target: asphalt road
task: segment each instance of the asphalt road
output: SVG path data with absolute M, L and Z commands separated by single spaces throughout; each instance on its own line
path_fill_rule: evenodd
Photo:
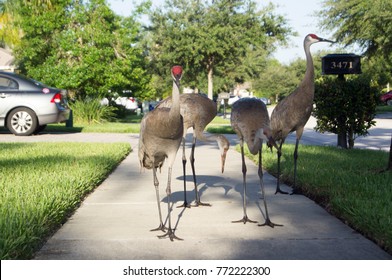
M 48 133 L 44 132 L 38 135 L 23 137 L 18 137 L 3 131 L 0 134 L 0 142 L 105 142 L 109 143 L 116 142 L 130 142 L 133 147 L 137 148 L 138 135 L 133 134 L 113 133 Z M 392 113 L 379 114 L 375 119 L 377 125 L 369 129 L 369 135 L 358 137 L 355 141 L 355 148 L 364 148 L 368 149 L 389 151 L 392 132 Z M 300 143 L 306 145 L 320 145 L 337 146 L 337 135 L 330 133 L 319 133 L 314 130 L 316 123 L 316 119 L 311 117 L 305 127 L 305 129 Z M 286 139 L 286 143 L 295 143 L 295 133 L 291 133 Z M 233 145 L 238 143 L 237 135 L 227 135 Z

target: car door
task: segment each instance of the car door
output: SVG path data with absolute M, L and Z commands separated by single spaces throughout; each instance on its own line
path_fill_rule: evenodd
M 19 86 L 17 82 L 13 79 L 5 76 L 0 76 L 0 125 L 4 126 L 5 120 L 5 118 L 10 109 L 14 107 L 18 102 L 19 97 L 18 90 Z

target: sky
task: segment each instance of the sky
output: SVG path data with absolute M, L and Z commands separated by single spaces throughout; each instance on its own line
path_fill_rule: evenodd
M 318 19 L 313 15 L 322 9 L 322 0 L 302 0 L 298 1 L 292 0 L 255 0 L 263 6 L 270 2 L 277 6 L 275 13 L 284 16 L 288 22 L 288 24 L 292 29 L 298 33 L 298 37 L 290 37 L 289 43 L 290 41 L 289 47 L 279 47 L 273 56 L 276 58 L 283 64 L 288 64 L 298 58 L 305 58 L 303 47 L 303 40 L 306 35 L 310 33 L 314 33 L 320 37 L 333 40 L 332 34 L 326 34 L 322 32 L 318 26 Z M 108 2 L 114 12 L 124 16 L 129 15 L 133 5 L 133 0 L 108 0 Z M 330 44 L 324 43 L 320 43 L 311 46 L 312 53 L 322 50 L 330 50 L 333 52 L 333 48 Z M 165 0 L 152 0 L 153 5 L 160 6 Z

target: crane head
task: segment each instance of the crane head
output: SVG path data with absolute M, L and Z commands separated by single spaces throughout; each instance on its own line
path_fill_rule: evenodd
M 308 34 L 305 38 L 305 40 L 307 40 L 311 41 L 311 43 L 321 42 L 325 42 L 334 43 L 336 42 L 326 39 L 322 38 L 314 34 Z
M 173 78 L 178 81 L 179 80 L 180 80 L 182 76 L 182 72 L 183 70 L 181 66 L 175 65 L 177 66 L 173 66 L 171 70 Z

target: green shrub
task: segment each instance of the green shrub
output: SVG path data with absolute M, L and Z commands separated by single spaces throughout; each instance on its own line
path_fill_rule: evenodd
M 377 102 L 376 90 L 371 84 L 370 80 L 365 77 L 359 76 L 351 77 L 345 80 L 329 76 L 323 76 L 316 81 L 315 100 L 316 106 L 314 110 L 314 115 L 317 119 L 317 123 L 316 130 L 322 132 L 331 132 L 339 135 L 342 140 L 338 145 L 344 148 L 353 148 L 356 136 L 363 136 L 368 134 L 368 129 L 375 124 L 374 120 Z
M 71 103 L 70 106 L 73 112 L 73 118 L 76 123 L 85 123 L 89 124 L 96 123 L 101 123 L 112 120 L 115 116 L 116 108 L 109 106 L 102 106 L 98 99 L 87 99 L 83 100 L 79 99 Z

